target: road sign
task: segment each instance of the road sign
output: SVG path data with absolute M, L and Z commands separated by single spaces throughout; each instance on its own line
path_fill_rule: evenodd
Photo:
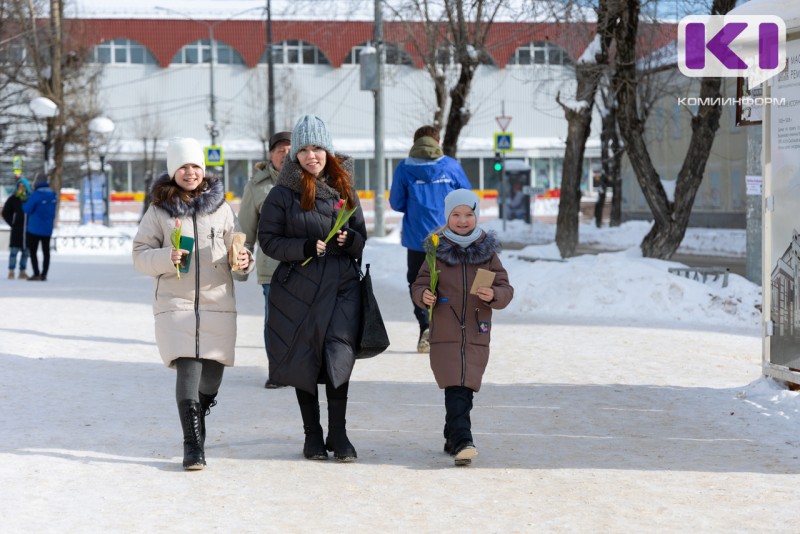
M 221 146 L 206 146 L 205 149 L 205 166 L 224 166 L 224 159 L 223 150 Z
M 508 116 L 498 116 L 500 117 L 496 117 L 496 121 L 500 128 L 502 132 L 505 132 L 508 127 L 509 126 L 512 119 L 512 117 Z
M 494 148 L 496 152 L 509 152 L 513 150 L 513 134 L 510 132 L 498 132 L 494 134 Z
M 17 177 L 21 176 L 22 172 L 22 157 L 17 155 L 12 157 L 13 173 L 16 178 Z

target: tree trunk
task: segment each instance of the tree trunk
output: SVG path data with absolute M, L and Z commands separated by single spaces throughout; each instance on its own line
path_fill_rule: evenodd
M 603 100 L 605 104 L 605 111 L 602 117 L 601 146 L 601 163 L 602 167 L 601 184 L 601 190 L 598 197 L 599 210 L 601 214 L 610 189 L 611 195 L 611 203 L 609 227 L 619 226 L 621 222 L 621 179 L 620 175 L 621 161 L 623 150 L 620 146 L 617 124 L 616 102 L 614 100 L 612 91 L 603 91 Z M 597 226 L 601 228 L 602 220 L 596 219 Z
M 462 62 L 461 71 L 458 82 L 450 92 L 450 106 L 445 133 L 442 145 L 443 154 L 456 158 L 458 139 L 462 130 L 469 121 L 470 117 L 466 102 L 471 88 L 471 84 L 475 70 L 473 66 L 466 62 Z
M 580 109 L 574 109 L 562 104 L 557 94 L 556 100 L 563 107 L 568 123 L 568 130 L 560 190 L 560 196 L 555 239 L 562 258 L 572 257 L 577 246 L 578 238 L 579 213 L 581 193 L 580 188 L 586 140 L 590 134 L 593 102 L 597 84 L 597 65 L 579 64 L 576 68 L 576 76 L 578 81 L 577 94 L 578 101 L 586 104 Z
M 578 229 L 581 192 L 580 187 L 586 143 L 591 129 L 592 110 L 599 82 L 608 61 L 608 47 L 613 36 L 613 28 L 616 23 L 619 8 L 614 0 L 600 0 L 597 10 L 598 21 L 597 36 L 600 46 L 594 58 L 584 58 L 576 64 L 575 73 L 577 82 L 576 101 L 583 105 L 579 110 L 563 104 L 557 94 L 556 101 L 563 107 L 568 124 L 568 129 L 563 166 L 556 234 L 556 243 L 563 259 L 573 256 L 578 243 Z
M 64 6 L 61 0 L 50 0 L 50 14 L 51 44 L 50 52 L 51 66 L 50 89 L 53 101 L 58 105 L 58 113 L 52 121 L 48 121 L 48 125 L 53 124 L 53 153 L 55 165 L 50 174 L 50 186 L 56 194 L 56 198 L 60 200 L 60 193 L 63 182 L 63 170 L 66 142 L 64 128 L 67 111 L 65 107 L 62 74 L 63 31 L 62 27 L 63 13 Z M 57 202 L 56 209 L 56 226 L 58 220 L 61 202 Z
M 637 111 L 637 81 L 635 69 L 635 50 L 639 13 L 639 0 L 632 0 L 626 4 L 617 28 L 617 67 L 614 85 L 619 104 L 619 124 L 631 164 L 654 219 L 654 225 L 641 243 L 642 254 L 646 257 L 669 259 L 678 248 L 685 234 L 697 190 L 701 184 L 705 167 L 719 122 L 721 111 L 719 103 L 721 80 L 717 78 L 703 78 L 701 84 L 700 99 L 714 99 L 714 105 L 700 105 L 697 116 L 692 119 L 692 135 L 687 153 L 677 179 L 674 203 L 669 201 L 661 183 L 660 177 L 654 167 L 644 140 L 643 122 Z M 735 4 L 735 0 L 714 0 L 712 14 L 726 14 Z

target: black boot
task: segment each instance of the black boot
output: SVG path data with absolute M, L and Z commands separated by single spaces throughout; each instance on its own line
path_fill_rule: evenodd
M 206 436 L 206 429 L 205 420 L 206 416 L 210 415 L 210 408 L 216 406 L 217 402 L 215 398 L 217 394 L 209 395 L 199 392 L 200 406 L 200 418 L 201 438 L 201 442 L 204 447 Z
M 178 401 L 179 413 L 184 436 L 184 449 L 183 468 L 186 470 L 202 470 L 206 464 L 201 433 L 201 407 L 199 403 L 190 399 Z
M 328 411 L 329 421 L 328 436 L 325 443 L 326 449 L 333 452 L 335 458 L 342 462 L 351 462 L 357 458 L 357 453 L 347 436 L 345 415 L 346 415 L 347 400 L 332 400 L 328 399 Z
M 303 454 L 306 459 L 317 460 L 327 460 L 328 456 L 323 437 L 323 431 L 320 422 L 320 407 L 318 402 L 314 403 L 299 404 L 302 418 L 305 436 L 305 440 L 303 450 Z

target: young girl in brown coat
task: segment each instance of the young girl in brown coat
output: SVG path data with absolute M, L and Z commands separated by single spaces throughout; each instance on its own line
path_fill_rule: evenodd
M 508 275 L 499 258 L 500 243 L 494 232 L 487 232 L 477 227 L 480 199 L 469 189 L 459 189 L 448 194 L 445 200 L 446 226 L 432 234 L 437 236 L 438 245 L 434 247 L 431 235 L 426 240 L 426 250 L 435 250 L 436 260 L 435 268 L 439 273 L 435 293 L 430 290 L 430 268 L 427 262 L 423 264 L 412 287 L 412 297 L 419 306 L 426 308 L 433 307 L 430 335 L 430 364 L 439 387 L 445 390 L 445 402 L 446 414 L 444 432 L 445 442 L 444 451 L 455 457 L 455 466 L 469 465 L 478 452 L 472 439 L 470 415 L 473 404 L 473 394 L 480 389 L 482 377 L 488 362 L 492 310 L 506 308 L 513 296 L 513 289 L 508 280 Z M 479 268 L 495 273 L 493 282 L 471 294 L 470 290 Z

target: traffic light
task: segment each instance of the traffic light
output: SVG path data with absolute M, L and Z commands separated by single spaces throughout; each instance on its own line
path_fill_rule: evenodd
M 502 172 L 503 168 L 503 160 L 500 153 L 498 151 L 496 154 L 495 152 L 494 168 L 495 172 Z

